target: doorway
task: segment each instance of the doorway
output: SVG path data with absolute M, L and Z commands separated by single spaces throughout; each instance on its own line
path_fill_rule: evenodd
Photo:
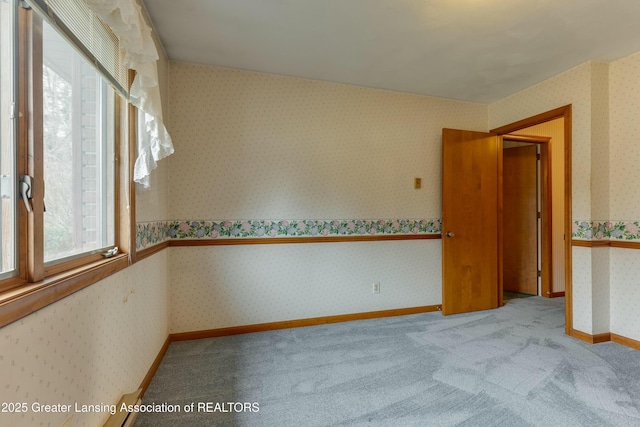
M 549 154 L 550 137 L 503 135 L 503 223 L 503 302 L 514 298 L 532 296 L 550 296 L 553 285 L 551 246 L 551 188 L 550 184 L 551 158 Z
M 563 165 L 562 173 L 549 172 L 549 182 L 562 189 L 553 193 L 562 200 L 562 209 L 554 209 L 559 216 L 554 229 L 552 247 L 556 244 L 556 237 L 560 236 L 561 258 L 559 262 L 564 283 L 565 307 L 565 331 L 568 335 L 572 331 L 571 258 L 571 139 L 572 135 L 571 118 L 571 104 L 492 130 L 488 133 L 443 129 L 443 268 L 442 272 L 443 294 L 442 314 L 450 314 L 495 308 L 503 304 L 503 280 L 502 267 L 503 253 L 502 226 L 494 228 L 494 218 L 502 225 L 502 191 L 497 190 L 502 187 L 502 153 L 503 137 L 562 117 L 562 134 L 564 141 L 559 160 L 553 163 Z M 476 150 L 491 161 L 476 159 Z M 466 181 L 457 182 L 458 176 L 466 176 Z M 488 196 L 476 198 L 477 193 Z M 550 291 L 549 296 L 559 296 Z M 458 147 L 466 148 L 461 151 Z
M 566 231 L 564 227 L 565 196 L 564 181 L 565 174 L 564 157 L 564 118 L 561 117 L 528 127 L 502 137 L 506 139 L 512 138 L 520 142 L 532 142 L 539 145 L 541 153 L 541 179 L 546 182 L 542 185 L 541 216 L 542 231 L 540 264 L 541 286 L 539 295 L 550 298 L 565 296 L 565 239 Z M 524 134 L 537 136 L 522 136 Z
M 553 269 L 547 274 L 551 279 L 549 289 L 542 289 L 542 296 L 549 297 L 565 297 L 565 333 L 570 334 L 573 327 L 572 304 L 572 259 L 571 255 L 572 209 L 572 105 L 567 105 L 491 130 L 491 132 L 501 136 L 519 134 L 548 136 L 546 127 L 556 124 L 556 131 L 562 139 L 562 144 L 553 144 L 553 138 L 549 149 L 550 157 L 554 158 L 553 167 L 548 168 L 551 197 L 550 222 L 551 226 L 549 232 L 551 262 L 545 263 Z M 544 277 L 544 262 L 542 264 Z

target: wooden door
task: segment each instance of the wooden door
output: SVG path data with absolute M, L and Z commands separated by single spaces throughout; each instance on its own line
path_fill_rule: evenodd
M 442 266 L 443 282 L 442 310 L 444 315 L 497 308 L 499 304 L 501 261 L 499 232 L 500 216 L 499 201 L 501 200 L 500 181 L 500 151 L 502 147 L 502 139 L 495 134 L 449 129 L 443 129 L 443 166 L 442 176 L 443 208 Z
M 528 294 L 537 295 L 538 291 L 538 285 L 537 272 L 538 268 L 537 235 L 537 176 L 536 169 L 537 157 L 535 143 L 530 145 L 510 148 L 503 150 L 503 282 L 504 290 Z

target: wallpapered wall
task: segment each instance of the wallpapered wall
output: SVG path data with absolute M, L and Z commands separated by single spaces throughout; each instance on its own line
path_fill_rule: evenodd
M 640 198 L 635 190 L 640 186 L 640 146 L 638 142 L 640 138 L 640 59 L 640 52 L 612 63 L 610 67 L 610 156 L 610 218 L 632 224 L 637 232 L 640 218 Z M 640 341 L 640 317 L 637 312 L 640 305 L 640 251 L 635 251 L 614 248 L 610 249 L 611 321 L 611 331 Z
M 610 146 L 610 161 L 611 165 L 610 182 L 610 218 L 621 220 L 640 220 L 640 199 L 633 191 L 640 183 L 640 147 L 638 143 L 640 139 L 640 78 L 640 52 L 612 63 L 610 67 Z
M 255 245 L 171 248 L 171 332 L 181 332 L 269 322 L 428 305 L 441 304 L 440 255 L 440 240 L 424 241 L 401 241 L 322 244 Z M 372 294 L 373 282 L 381 283 L 381 293 Z
M 591 112 L 592 116 L 591 127 L 591 219 L 610 219 L 610 184 L 609 141 L 610 137 L 609 118 L 609 65 L 598 62 L 591 62 L 592 77 L 591 82 Z M 591 264 L 592 329 L 591 333 L 595 334 L 609 332 L 611 328 L 610 321 L 611 312 L 610 297 L 610 250 L 600 251 L 596 249 L 591 253 Z
M 138 263 L 60 301 L 5 327 L 0 330 L 0 402 L 27 402 L 30 410 L 25 414 L 0 413 L 0 425 L 30 426 L 45 425 L 62 425 L 71 416 L 70 426 L 102 425 L 108 415 L 104 413 L 35 413 L 30 409 L 33 402 L 45 404 L 116 404 L 122 394 L 136 391 L 166 339 L 169 329 L 167 271 L 168 255 L 166 251 Z
M 170 159 L 170 219 L 327 219 L 438 218 L 440 214 L 440 142 L 442 126 L 486 130 L 487 118 L 485 105 L 444 100 L 409 94 L 229 69 L 172 62 L 170 68 L 170 95 L 171 129 L 176 145 L 176 152 Z M 423 187 L 420 191 L 413 188 L 413 177 L 423 178 Z
M 170 172 L 169 209 L 171 219 L 207 221 L 350 220 L 434 219 L 440 218 L 441 133 L 442 127 L 487 130 L 487 106 L 394 92 L 236 70 L 172 62 L 170 66 L 170 95 L 171 129 L 177 153 L 169 158 Z M 172 331 L 196 330 L 245 324 L 441 303 L 440 241 L 410 242 L 340 243 L 264 247 L 172 248 Z M 381 294 L 373 296 L 370 289 L 374 281 L 381 282 Z M 423 189 L 413 189 L 413 177 L 422 177 Z

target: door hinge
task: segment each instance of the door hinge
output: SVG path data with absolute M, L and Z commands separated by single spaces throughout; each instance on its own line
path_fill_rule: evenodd
M 537 277 L 541 277 L 542 273 L 542 272 L 541 270 L 537 270 Z
M 536 157 L 537 160 L 540 160 L 541 159 L 541 155 L 539 154 L 537 154 Z
M 541 217 L 541 212 L 537 212 L 537 218 L 540 219 Z

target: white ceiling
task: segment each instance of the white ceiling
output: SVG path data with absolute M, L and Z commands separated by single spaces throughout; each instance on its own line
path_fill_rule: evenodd
M 213 65 L 470 101 L 487 103 L 504 97 L 589 60 L 612 61 L 640 50 L 640 0 L 143 0 L 170 60 Z

